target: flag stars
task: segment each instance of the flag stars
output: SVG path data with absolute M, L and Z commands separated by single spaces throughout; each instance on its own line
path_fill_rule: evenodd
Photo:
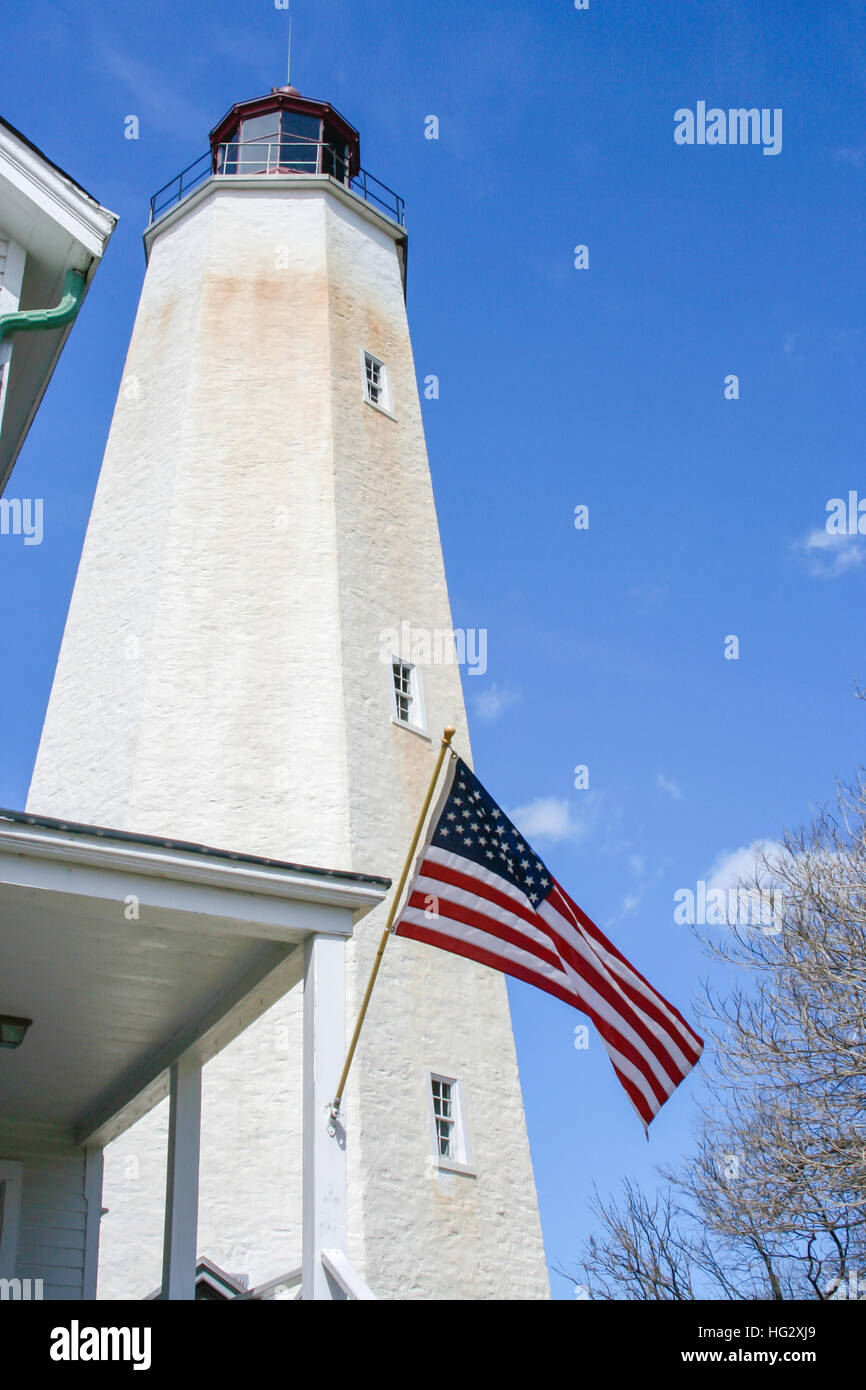
M 461 767 L 433 838 L 443 849 L 466 857 L 519 889 L 534 907 L 550 890 L 552 882 L 543 863 L 532 857 L 533 851 L 485 790 L 476 781 L 470 770 Z

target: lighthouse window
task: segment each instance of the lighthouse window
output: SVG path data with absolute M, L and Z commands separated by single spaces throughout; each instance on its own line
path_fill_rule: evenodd
M 454 1125 L 452 1082 L 434 1077 L 432 1081 L 432 1091 L 438 1155 L 442 1157 L 453 1157 Z
M 318 173 L 318 158 L 321 135 L 321 122 L 317 117 L 294 111 L 284 111 L 281 120 L 280 166 L 294 171 L 313 174 Z
M 386 366 L 369 352 L 363 354 L 365 395 L 368 403 L 390 414 L 392 409 L 390 374 Z
M 434 1158 L 439 1168 L 473 1174 L 468 1137 L 464 1096 L 462 1082 L 458 1079 L 430 1072 L 427 1076 L 428 1093 Z
M 395 706 L 395 716 L 399 722 L 412 723 L 411 717 L 413 704 L 413 667 L 399 659 L 394 659 L 392 667 L 393 671 Z
M 238 151 L 236 172 L 241 175 L 248 175 L 271 171 L 277 168 L 279 161 L 278 115 L 274 111 L 263 115 L 250 118 L 243 121 L 241 127 L 241 143 Z
M 367 397 L 372 403 L 377 405 L 381 404 L 383 389 L 383 365 L 370 355 L 366 353 L 366 373 Z
M 344 183 L 348 182 L 348 149 L 345 141 L 332 126 L 325 124 L 324 133 L 322 172 L 330 175 Z
M 426 735 L 426 721 L 420 672 L 417 667 L 397 656 L 392 657 L 392 693 L 393 697 L 392 714 L 394 721 L 400 725 Z

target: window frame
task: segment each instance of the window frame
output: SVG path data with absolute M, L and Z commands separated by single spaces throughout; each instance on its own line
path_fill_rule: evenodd
M 0 1278 L 16 1278 L 16 1273 L 21 1209 L 23 1189 L 23 1162 L 0 1158 Z
M 441 1171 L 458 1173 L 476 1177 L 469 1140 L 465 1093 L 462 1079 L 435 1070 L 426 1070 L 425 1077 L 433 1166 Z M 433 1088 L 434 1081 L 451 1086 L 452 1122 L 452 1156 L 442 1155 L 439 1150 L 439 1133 L 437 1128 Z
M 391 372 L 387 364 L 369 349 L 361 348 L 361 363 L 364 400 L 367 405 L 395 421 Z M 368 359 L 380 368 L 382 385 L 382 396 L 378 402 L 371 399 L 369 392 L 369 384 L 367 370 L 367 363 Z
M 421 736 L 429 741 L 429 736 L 421 670 L 417 664 L 410 662 L 394 651 L 389 658 L 388 663 L 392 709 L 392 722 L 398 727 Z M 399 664 L 410 672 L 410 713 L 415 710 L 417 722 L 400 718 L 394 666 Z

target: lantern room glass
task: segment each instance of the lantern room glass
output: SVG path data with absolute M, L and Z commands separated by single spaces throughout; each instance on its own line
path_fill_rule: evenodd
M 217 172 L 226 174 L 255 175 L 264 173 L 291 172 L 314 174 L 319 173 L 322 123 L 320 118 L 296 111 L 276 110 L 243 119 L 228 140 L 218 149 Z

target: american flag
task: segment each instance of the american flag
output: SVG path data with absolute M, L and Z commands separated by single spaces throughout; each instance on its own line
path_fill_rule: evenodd
M 645 1127 L 697 1062 L 704 1043 L 683 1018 L 618 951 L 567 894 L 461 758 L 453 755 L 394 933 L 448 950 L 537 986 L 574 1006 L 592 1020 L 603 1040 L 616 1073 Z

